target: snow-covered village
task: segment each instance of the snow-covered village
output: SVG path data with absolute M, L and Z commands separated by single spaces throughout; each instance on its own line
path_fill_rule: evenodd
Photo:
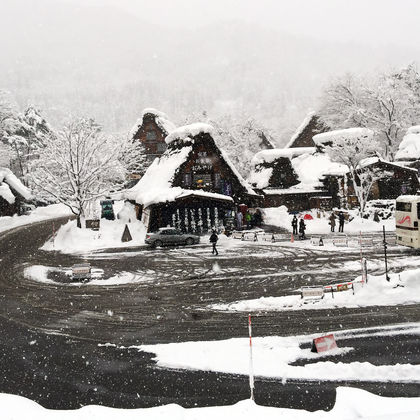
M 213 419 L 420 419 L 420 95 L 420 3 L 414 0 L 322 0 L 259 0 L 161 0 L 1 0 L 0 5 L 0 236 L 0 419 Z

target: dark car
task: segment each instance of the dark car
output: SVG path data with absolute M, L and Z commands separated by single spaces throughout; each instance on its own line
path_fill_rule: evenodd
M 146 243 L 155 247 L 158 247 L 166 245 L 192 245 L 200 242 L 200 237 L 196 235 L 188 233 L 183 233 L 173 228 L 162 228 L 155 232 L 151 233 L 147 233 L 145 241 Z

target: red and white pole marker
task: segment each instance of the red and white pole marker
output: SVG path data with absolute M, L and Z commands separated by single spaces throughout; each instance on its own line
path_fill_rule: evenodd
M 252 343 L 252 330 L 251 317 L 250 313 L 248 318 L 249 324 L 248 322 L 249 330 L 249 346 L 250 350 L 249 357 L 249 382 L 251 394 L 250 395 L 251 400 L 254 401 L 254 379 L 253 364 Z
M 359 240 L 360 250 L 361 272 L 362 270 L 362 284 L 363 286 L 365 281 L 364 274 L 364 260 L 362 250 L 362 233 L 360 230 Z

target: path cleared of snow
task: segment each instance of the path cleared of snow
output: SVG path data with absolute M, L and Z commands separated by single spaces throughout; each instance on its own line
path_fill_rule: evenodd
M 286 296 L 272 297 L 263 297 L 256 299 L 239 301 L 226 304 L 218 304 L 210 305 L 210 309 L 224 311 L 242 311 L 246 312 L 269 311 L 282 311 L 305 310 L 342 308 L 342 307 L 351 308 L 377 306 L 387 306 L 406 305 L 420 303 L 420 269 L 403 271 L 398 274 L 390 274 L 390 282 L 386 281 L 385 276 L 368 276 L 368 283 L 362 283 L 359 276 L 354 282 L 354 291 L 350 289 L 343 291 L 331 293 L 327 291 L 322 299 L 306 301 L 302 299 L 300 294 Z
M 285 337 L 253 337 L 254 375 L 259 376 L 277 378 L 284 382 L 290 379 L 321 381 L 350 381 L 383 382 L 387 381 L 398 382 L 420 382 L 420 365 L 405 364 L 389 365 L 374 365 L 368 362 L 345 362 L 345 354 L 353 350 L 350 348 L 339 348 L 329 352 L 319 353 L 312 353 L 309 348 L 301 349 L 302 344 L 309 345 L 313 339 L 323 334 Z M 224 372 L 224 373 L 249 375 L 249 338 L 233 338 L 228 340 L 199 342 L 189 342 L 153 345 L 132 346 L 142 351 L 155 354 L 155 359 L 159 366 L 169 368 Z M 359 334 L 373 336 L 385 336 L 404 329 L 404 334 L 420 335 L 420 322 L 401 326 L 385 327 L 334 332 L 339 347 L 341 338 L 350 336 L 355 337 Z M 332 355 L 344 355 L 343 362 L 324 361 L 323 358 Z M 299 359 L 311 359 L 311 362 L 299 367 L 290 365 Z M 320 360 L 314 363 L 314 359 Z
M 97 420 L 117 420 L 160 420 L 164 419 L 185 420 L 212 420 L 216 418 L 234 420 L 254 420 L 258 419 L 271 420 L 277 420 L 281 418 L 291 420 L 328 420 L 337 419 L 354 420 L 358 419 L 405 420 L 418 419 L 420 415 L 420 398 L 392 398 L 380 397 L 360 389 L 343 387 L 338 387 L 335 406 L 330 412 L 322 411 L 310 412 L 303 410 L 259 406 L 250 400 L 241 401 L 231 406 L 196 408 L 186 409 L 174 404 L 144 409 L 119 409 L 97 406 L 88 406 L 75 410 L 49 410 L 26 398 L 8 394 L 0 394 L 0 404 L 2 408 L 2 420 L 12 420 L 26 418 L 33 420 Z
M 11 217 L 7 216 L 0 217 L 0 232 L 1 232 L 17 227 L 41 221 L 62 217 L 68 216 L 72 216 L 70 209 L 66 206 L 62 204 L 54 204 L 44 207 L 39 207 L 34 210 L 29 214 L 20 216 L 15 215 Z

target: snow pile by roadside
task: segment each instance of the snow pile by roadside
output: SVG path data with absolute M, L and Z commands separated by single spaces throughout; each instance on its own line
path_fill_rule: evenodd
M 7 394 L 0 394 L 0 404 L 2 408 L 2 420 L 9 420 L 28 417 L 32 420 L 89 420 L 96 419 L 107 420 L 117 418 L 121 420 L 141 419 L 146 420 L 168 419 L 187 420 L 211 420 L 215 418 L 234 420 L 253 420 L 257 419 L 274 420 L 281 418 L 297 420 L 322 420 L 343 419 L 350 420 L 375 418 L 383 420 L 389 420 L 394 419 L 405 420 L 418 418 L 420 414 L 420 398 L 392 398 L 380 397 L 360 389 L 343 387 L 338 387 L 335 407 L 329 412 L 322 411 L 310 412 L 303 410 L 260 406 L 249 400 L 241 401 L 234 405 L 230 406 L 195 408 L 187 409 L 175 404 L 143 409 L 118 409 L 99 406 L 88 406 L 75 410 L 49 410 L 26 398 L 19 396 Z
M 210 306 L 211 309 L 225 311 L 281 311 L 327 309 L 331 309 L 345 307 L 350 308 L 376 306 L 385 306 L 406 305 L 420 303 L 420 269 L 415 269 L 396 274 L 390 274 L 390 282 L 387 282 L 384 275 L 380 276 L 369 276 L 367 284 L 362 284 L 360 276 L 353 282 L 354 288 L 354 295 L 352 289 L 331 293 L 325 293 L 324 298 L 319 300 L 306 301 L 302 299 L 300 294 L 286 296 L 272 297 L 263 297 L 256 299 L 239 301 L 226 304 L 215 304 Z
M 126 225 L 125 221 L 119 220 L 110 221 L 105 219 L 101 219 L 100 224 L 100 231 L 94 231 L 86 228 L 78 229 L 75 220 L 70 221 L 66 224 L 60 227 L 55 236 L 46 242 L 41 249 L 48 251 L 60 251 L 64 253 L 77 253 L 109 248 L 129 247 L 143 245 L 146 233 L 144 225 L 139 221 L 135 221 L 127 224 L 132 237 L 132 241 L 122 243 L 121 239 Z
M 372 220 L 360 218 L 355 211 L 349 211 L 354 218 L 351 222 L 345 222 L 344 229 L 344 233 L 353 233 L 378 231 L 382 231 L 384 225 L 387 231 L 395 231 L 395 218 L 391 217 L 378 223 Z M 284 206 L 273 208 L 267 208 L 263 209 L 264 213 L 264 224 L 281 227 L 287 229 L 288 231 L 292 231 L 291 223 L 293 216 L 288 213 L 288 209 Z M 331 233 L 328 217 L 330 216 L 330 212 L 326 213 L 324 218 L 317 218 L 317 213 L 314 209 L 313 211 L 306 211 L 296 216 L 299 218 L 309 213 L 313 218 L 312 220 L 305 220 L 306 228 L 306 235 L 309 236 L 312 234 L 326 234 Z M 336 227 L 335 231 L 338 232 L 338 220 L 336 220 Z
M 62 204 L 55 204 L 43 207 L 38 207 L 29 213 L 31 214 L 21 216 L 15 215 L 11 217 L 9 216 L 0 217 L 0 232 L 17 227 L 32 223 L 60 217 L 71 216 L 72 214 L 69 208 Z
M 367 381 L 420 382 L 420 365 L 405 364 L 389 365 L 375 365 L 368 362 L 346 362 L 345 354 L 351 352 L 352 348 L 344 347 L 322 353 L 311 353 L 309 346 L 313 339 L 321 334 L 284 337 L 275 336 L 269 337 L 253 337 L 253 369 L 256 376 L 279 378 L 284 382 L 290 379 L 309 380 L 317 381 L 322 380 L 339 381 L 343 380 L 356 381 Z M 177 369 L 185 369 L 223 372 L 233 374 L 249 375 L 249 338 L 234 338 L 229 340 L 198 342 L 188 342 L 152 345 L 132 346 L 142 351 L 155 354 L 158 366 Z M 368 336 L 386 336 L 396 332 L 395 325 L 393 330 L 388 327 L 342 331 L 334 332 L 339 347 L 341 338 L 347 338 L 350 334 L 352 338 Z M 404 324 L 404 334 L 420 335 L 420 323 Z M 331 356 L 343 355 L 342 361 L 334 362 L 324 359 Z M 298 360 L 308 362 L 299 366 L 291 365 Z M 307 348 L 300 348 L 305 343 Z

